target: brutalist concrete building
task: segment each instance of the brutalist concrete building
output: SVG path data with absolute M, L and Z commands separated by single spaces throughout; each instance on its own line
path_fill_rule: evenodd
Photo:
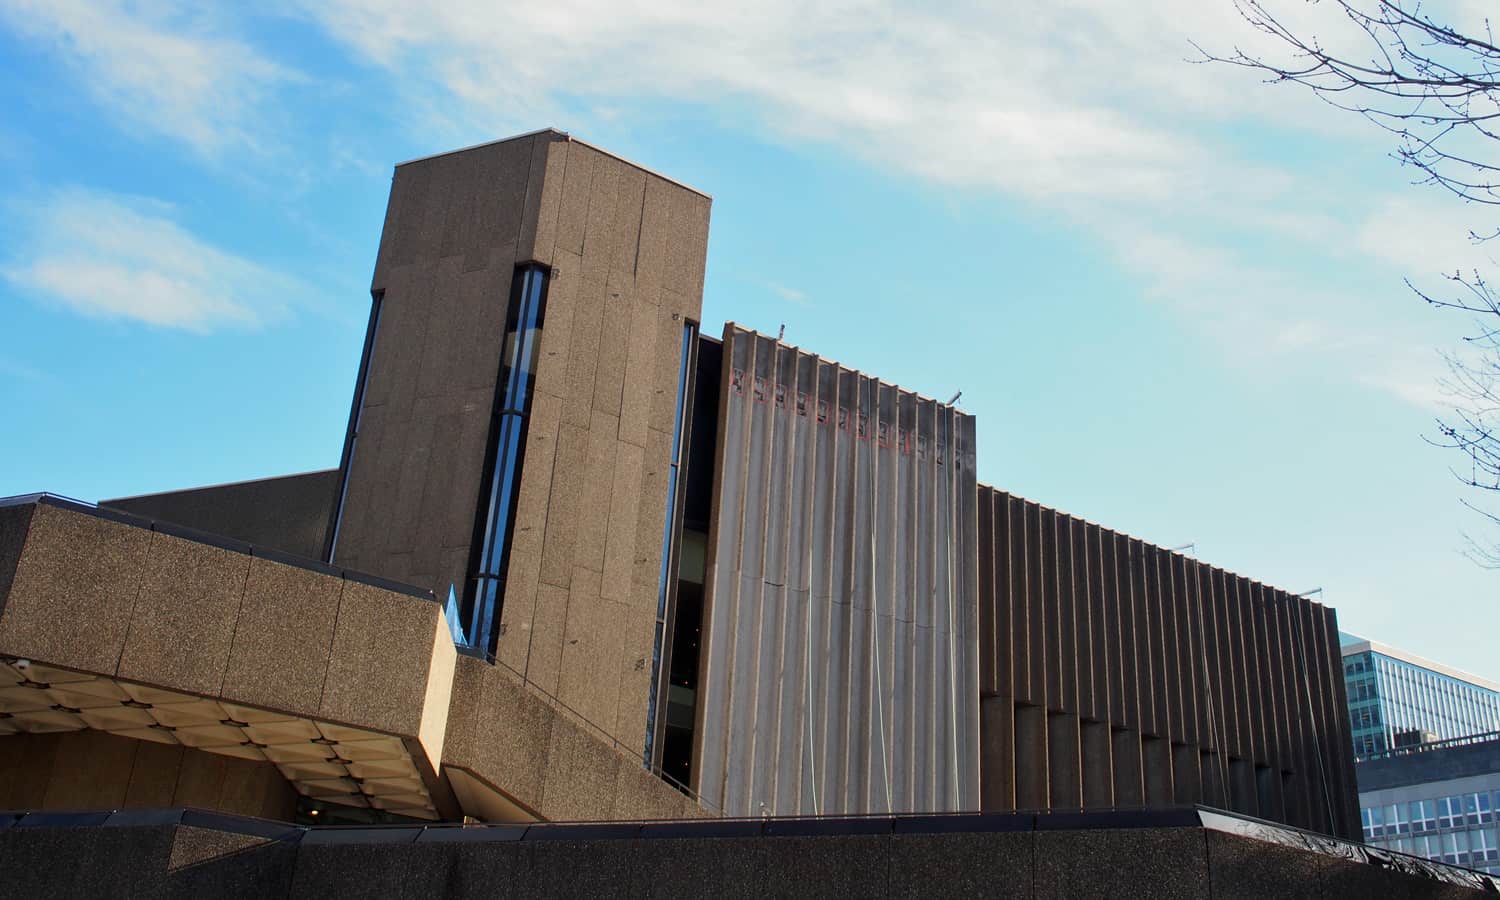
M 0 807 L 29 812 L 0 829 L 23 850 L 65 810 L 90 809 L 148 843 L 209 825 L 130 819 L 129 808 L 191 808 L 291 822 L 296 835 L 328 822 L 396 825 L 743 818 L 737 836 L 789 817 L 866 816 L 899 833 L 911 814 L 987 813 L 990 832 L 1130 824 L 1109 811 L 1215 808 L 1330 835 L 1308 853 L 1360 834 L 1334 611 L 977 483 L 972 415 L 730 323 L 715 337 L 700 331 L 710 198 L 560 132 L 546 131 L 398 165 L 393 181 L 343 458 L 329 471 L 89 504 L 37 494 L 0 506 Z M 214 833 L 271 835 L 223 818 Z

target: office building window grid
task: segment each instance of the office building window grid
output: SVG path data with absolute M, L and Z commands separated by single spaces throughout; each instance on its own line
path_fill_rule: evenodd
M 1436 741 L 1500 730 L 1500 693 L 1372 651 L 1367 651 L 1343 657 L 1354 751 L 1358 757 L 1393 748 L 1396 733 L 1413 730 L 1429 732 Z
M 1478 791 L 1386 805 L 1361 808 L 1361 817 L 1364 839 L 1372 845 L 1434 860 L 1468 867 L 1494 874 L 1500 874 L 1500 836 L 1495 810 L 1500 807 L 1500 792 Z

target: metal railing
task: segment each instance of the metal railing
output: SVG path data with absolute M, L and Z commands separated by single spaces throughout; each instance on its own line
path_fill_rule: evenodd
M 1356 754 L 1356 762 L 1395 758 L 1454 747 L 1487 743 L 1500 740 L 1500 731 L 1492 731 L 1482 733 L 1415 744 L 1362 754 Z

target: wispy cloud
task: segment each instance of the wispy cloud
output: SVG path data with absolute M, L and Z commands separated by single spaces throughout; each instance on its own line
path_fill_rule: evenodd
M 6 378 L 35 383 L 49 382 L 55 380 L 51 374 L 11 357 L 0 355 L 0 378 Z
M 180 5 L 170 0 L 131 2 L 124 0 L 0 0 L 0 20 L 24 37 L 55 50 L 104 110 L 132 129 L 159 133 L 184 142 L 200 153 L 213 155 L 228 147 L 255 147 L 261 144 L 254 121 L 271 89 L 299 76 L 214 22 L 201 5 Z
M 785 301 L 797 304 L 808 304 L 809 300 L 805 292 L 774 282 L 769 282 L 765 285 L 775 294 Z
M 29 239 L 0 270 L 1 275 L 23 292 L 40 301 L 57 304 L 88 316 L 125 320 L 204 333 L 226 327 L 255 327 L 282 315 L 288 307 L 283 298 L 304 293 L 295 282 L 200 240 L 172 219 L 169 207 L 151 201 L 72 189 L 53 195 L 30 214 Z
M 1402 369 L 1401 379 L 1375 380 L 1399 399 L 1427 403 L 1415 365 L 1390 355 L 1418 338 L 1370 313 L 1371 284 L 1408 303 L 1400 277 L 1438 271 L 1453 254 L 1435 252 L 1440 243 L 1464 241 L 1453 212 L 1424 208 L 1424 239 L 1411 241 L 1409 212 L 1340 169 L 1331 176 L 1280 162 L 1306 143 L 1381 165 L 1385 139 L 1355 117 L 1334 116 L 1306 94 L 1266 87 L 1255 74 L 1231 66 L 1186 64 L 1196 41 L 1224 53 L 1236 45 L 1253 54 L 1275 53 L 1278 46 L 1244 24 L 1231 3 L 1174 0 L 1122 8 L 1113 0 L 1015 6 L 964 2 L 939 6 L 892 0 L 846 0 L 812 7 L 789 0 L 695 5 L 574 0 L 512 8 L 499 17 L 485 0 L 434 0 L 416 7 L 398 0 L 306 0 L 307 14 L 352 51 L 425 94 L 419 106 L 444 127 L 467 128 L 466 138 L 532 128 L 544 120 L 588 127 L 597 110 L 655 102 L 703 104 L 727 111 L 758 135 L 795 146 L 822 142 L 883 169 L 930 182 L 1005 195 L 1064 215 L 1137 274 L 1146 295 L 1168 305 L 1203 337 L 1222 343 L 1247 369 L 1314 365 L 1348 381 L 1372 383 L 1351 373 Z M 1293 26 L 1330 32 L 1322 6 L 1270 0 Z M 1406 188 L 1392 175 L 1391 193 Z

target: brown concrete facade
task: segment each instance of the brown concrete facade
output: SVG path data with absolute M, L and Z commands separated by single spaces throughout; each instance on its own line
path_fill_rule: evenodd
M 339 483 L 337 468 L 300 474 L 101 501 L 99 505 L 156 521 L 162 521 L 308 558 L 321 558 Z
M 457 654 L 442 607 L 424 592 L 229 541 L 209 544 L 191 532 L 65 501 L 44 498 L 0 507 L 0 777 L 13 784 L 8 805 L 36 809 L 100 806 L 181 803 L 245 814 L 291 818 L 297 793 L 343 807 L 371 807 L 407 818 L 504 820 L 685 817 L 701 815 L 695 802 L 639 766 L 639 757 L 500 666 Z
M 714 535 L 716 572 L 737 572 L 708 602 L 707 628 L 739 621 L 733 642 L 706 640 L 699 684 L 725 726 L 697 708 L 695 776 L 714 787 L 703 807 L 643 767 L 683 330 L 701 316 L 710 198 L 553 130 L 397 165 L 372 285 L 374 305 L 343 464 L 329 472 L 110 502 L 148 519 L 46 499 L 0 505 L 0 771 L 38 741 L 134 740 L 131 760 L 177 746 L 179 779 L 199 751 L 273 767 L 283 781 L 262 800 L 275 804 L 287 791 L 414 817 L 481 820 L 689 818 L 718 812 L 949 809 L 1019 810 L 1171 807 L 1200 802 L 1337 834 L 1355 834 L 1353 774 L 1333 611 L 973 482 L 973 418 L 784 348 L 765 356 L 763 405 L 775 409 L 827 375 L 835 424 L 843 395 L 876 426 L 852 440 L 768 426 L 769 462 L 720 447 L 713 510 L 751 524 L 744 539 Z M 511 297 L 542 272 L 546 296 L 495 646 L 457 650 L 443 601 L 468 591 Z M 861 506 L 835 530 L 810 527 L 836 501 L 872 500 L 876 520 L 900 510 L 946 517 L 940 554 L 904 552 L 929 542 L 931 528 L 872 527 Z M 796 730 L 816 718 L 845 733 L 816 764 L 822 781 L 793 772 L 807 746 Z M 920 448 L 940 446 L 939 421 L 962 431 L 963 479 Z M 921 605 L 942 571 L 959 583 L 938 617 Z M 796 705 L 815 681 L 811 659 L 833 675 L 824 704 Z M 719 428 L 731 421 L 732 365 L 722 374 Z M 788 631 L 815 610 L 849 626 Z M 937 786 L 932 748 L 953 756 L 951 777 Z M 740 478 L 743 498 L 729 507 L 726 478 Z M 118 768 L 105 793 L 134 783 Z M 954 726 L 946 739 L 925 737 L 939 722 Z M 744 607 L 726 616 L 730 588 Z
M 983 808 L 987 811 L 1165 806 L 1200 803 L 1351 838 L 1359 832 L 1334 610 L 981 484 L 979 491 L 980 630 Z
M 557 132 L 545 132 L 397 166 L 372 288 L 381 299 L 334 560 L 345 565 L 461 597 L 466 589 L 507 305 L 518 264 L 537 263 L 548 267 L 546 306 L 496 658 L 528 686 L 637 755 L 643 750 L 681 330 L 700 315 L 710 200 L 705 196 Z

